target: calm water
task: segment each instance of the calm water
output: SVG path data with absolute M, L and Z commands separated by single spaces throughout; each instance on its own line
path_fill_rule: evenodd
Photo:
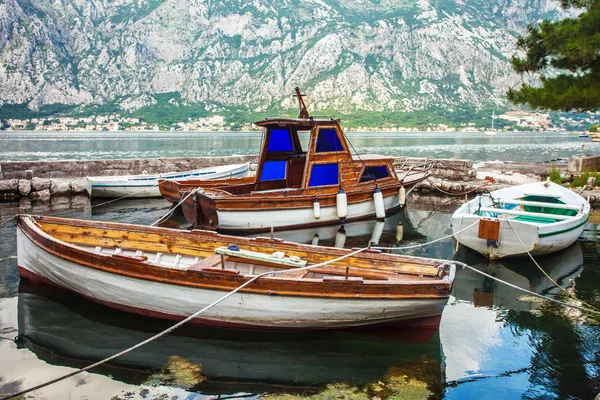
M 592 399 L 600 390 L 600 325 L 579 313 L 541 303 L 511 288 L 484 279 L 470 270 L 457 271 L 456 283 L 438 331 L 283 332 L 259 332 L 185 327 L 100 368 L 38 391 L 35 398 L 150 399 L 282 398 L 297 399 L 321 393 L 324 398 L 390 399 L 394 398 L 473 399 Z M 0 231 L 0 394 L 22 389 L 63 374 L 117 352 L 167 327 L 168 323 L 125 314 L 83 300 L 63 292 L 19 282 L 16 258 L 15 227 L 6 225 Z M 558 283 L 586 301 L 600 307 L 599 226 L 589 223 L 577 244 L 550 257 L 540 258 L 539 262 Z M 426 242 L 450 233 L 450 214 L 456 206 L 447 200 L 412 198 L 408 211 L 386 220 L 382 236 L 376 239 L 381 246 L 403 246 Z M 34 206 L 32 212 L 80 218 L 142 224 L 152 223 L 169 210 L 169 204 L 162 200 L 127 200 L 99 206 L 84 198 Z M 406 252 L 415 255 L 459 259 L 518 286 L 555 296 L 557 290 L 528 260 L 513 260 L 490 264 L 472 252 L 460 247 L 455 254 L 451 240 Z M 336 227 L 276 234 L 289 240 L 311 242 L 317 233 L 320 244 L 344 243 L 345 247 L 359 247 L 371 240 L 375 222 L 346 224 L 344 237 Z M 0 204 L 1 218 L 15 214 L 17 203 Z M 188 365 L 201 365 L 201 379 L 191 380 Z M 405 234 L 397 245 L 396 226 L 402 220 Z M 165 226 L 183 227 L 181 219 L 170 219 Z
M 260 151 L 261 132 L 150 132 L 146 133 L 72 132 L 43 133 L 39 132 L 0 132 L 0 160 L 79 159 L 96 159 L 214 156 L 256 154 Z M 500 133 L 496 136 L 486 136 L 482 133 L 464 133 L 419 132 L 415 133 L 349 133 L 348 137 L 356 150 L 361 153 L 372 153 L 396 156 L 401 155 L 419 157 L 452 158 L 464 158 L 476 161 L 489 160 L 542 162 L 555 159 L 600 152 L 600 142 L 592 142 L 574 135 L 563 135 L 556 133 Z
M 468 270 L 460 270 L 438 331 L 299 332 L 273 333 L 185 327 L 104 366 L 39 391 L 34 398 L 147 399 L 281 398 L 296 399 L 319 394 L 324 398 L 390 399 L 395 398 L 472 399 L 591 399 L 600 391 L 600 327 L 598 322 L 576 312 L 550 306 Z M 0 226 L 0 393 L 8 393 L 32 386 L 94 362 L 142 340 L 167 327 L 167 323 L 116 312 L 59 291 L 19 282 L 16 256 L 15 227 Z M 1 133 L 0 138 L 0 160 L 166 157 L 243 154 L 256 154 L 260 146 L 260 133 Z M 600 151 L 600 144 L 573 135 L 502 133 L 489 138 L 480 133 L 350 133 L 350 139 L 357 151 L 393 155 L 468 158 L 475 160 L 545 161 Z M 586 301 L 600 307 L 599 227 L 589 223 L 577 245 L 538 261 L 558 283 Z M 388 219 L 378 243 L 382 246 L 405 246 L 429 241 L 450 233 L 450 215 L 457 206 L 446 199 L 412 197 L 407 212 Z M 140 224 L 151 224 L 168 211 L 170 205 L 162 200 L 123 200 L 106 205 L 84 199 L 53 200 L 49 205 L 33 204 L 32 213 Z M 556 297 L 558 291 L 530 261 L 520 259 L 490 264 L 466 248 L 455 250 L 450 240 L 407 252 L 414 255 L 458 259 L 518 286 Z M 360 247 L 372 240 L 375 222 L 345 225 L 345 235 L 337 227 L 280 233 L 279 237 L 310 243 L 317 233 L 320 244 Z M 16 214 L 17 203 L 0 203 L 0 220 Z M 403 240 L 397 245 L 396 229 L 399 219 L 404 223 Z M 183 228 L 181 219 L 170 219 L 164 225 Z

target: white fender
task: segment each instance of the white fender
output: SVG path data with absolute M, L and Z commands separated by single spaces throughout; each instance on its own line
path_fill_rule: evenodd
M 346 194 L 340 186 L 340 190 L 336 196 L 336 202 L 337 216 L 342 220 L 346 218 L 347 216 L 347 196 Z
M 399 199 L 398 204 L 401 206 L 405 204 L 406 202 L 406 191 L 404 187 L 402 185 L 399 190 Z
M 385 218 L 385 207 L 382 193 L 378 187 L 377 185 L 373 194 L 374 205 L 375 207 L 375 213 L 377 218 Z
M 313 209 L 314 217 L 315 219 L 319 219 L 321 215 L 320 208 L 320 204 L 317 197 L 316 199 L 316 196 L 313 205 Z
M 312 240 L 311 244 L 317 246 L 319 243 L 319 237 L 318 233 L 315 233 L 312 239 Z
M 401 242 L 403 238 L 403 226 L 402 221 L 399 221 L 397 226 L 396 229 L 396 240 L 397 242 Z
M 378 245 L 380 239 L 386 222 L 379 220 L 377 221 L 376 221 L 370 241 L 370 245 L 374 246 Z
M 342 225 L 336 233 L 334 247 L 339 248 L 343 248 L 345 244 L 346 238 L 346 232 L 344 226 Z

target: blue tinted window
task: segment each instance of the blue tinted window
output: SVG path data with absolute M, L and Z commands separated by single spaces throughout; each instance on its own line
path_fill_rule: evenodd
M 319 129 L 316 148 L 316 152 L 334 152 L 343 150 L 342 146 L 338 137 L 336 129 L 332 128 L 325 129 Z
M 309 182 L 309 187 L 315 186 L 330 185 L 334 185 L 338 184 L 338 164 L 321 164 L 319 165 L 313 165 Z
M 286 175 L 286 171 L 287 161 L 265 161 L 263 167 L 261 174 L 260 181 L 267 181 L 274 180 L 285 179 Z
M 291 152 L 293 149 L 293 147 L 289 132 L 287 129 L 279 129 L 281 128 L 271 130 L 269 141 L 267 149 L 268 152 Z
M 370 166 L 366 167 L 361 177 L 360 182 L 364 182 L 384 178 L 389 176 L 387 166 Z

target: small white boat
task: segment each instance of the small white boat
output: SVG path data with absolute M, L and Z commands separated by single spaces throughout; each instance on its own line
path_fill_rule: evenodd
M 460 243 L 492 259 L 498 259 L 509 256 L 536 255 L 549 254 L 563 249 L 574 243 L 582 232 L 590 213 L 590 205 L 583 197 L 560 185 L 547 181 L 523 185 L 502 189 L 480 196 L 462 205 L 452 216 L 452 229 L 455 239 Z
M 159 188 L 159 180 L 164 180 L 175 179 L 179 181 L 184 181 L 187 179 L 200 180 L 211 180 L 220 179 L 238 176 L 247 172 L 249 168 L 249 163 L 224 165 L 188 171 L 174 172 L 152 175 L 147 174 L 116 176 L 85 177 L 84 184 L 91 197 L 120 197 L 124 196 L 141 198 L 154 197 L 162 197 Z

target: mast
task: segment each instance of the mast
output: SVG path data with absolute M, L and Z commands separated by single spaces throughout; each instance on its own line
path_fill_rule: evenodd
M 306 119 L 310 118 L 310 117 L 305 104 L 303 98 L 306 94 L 302 94 L 300 91 L 299 87 L 295 87 L 295 92 L 297 93 L 293 96 L 297 97 L 299 105 L 299 113 L 298 118 L 301 119 Z
M 494 131 L 494 126 L 495 114 L 495 110 L 493 110 L 492 121 L 492 125 L 491 130 Z

